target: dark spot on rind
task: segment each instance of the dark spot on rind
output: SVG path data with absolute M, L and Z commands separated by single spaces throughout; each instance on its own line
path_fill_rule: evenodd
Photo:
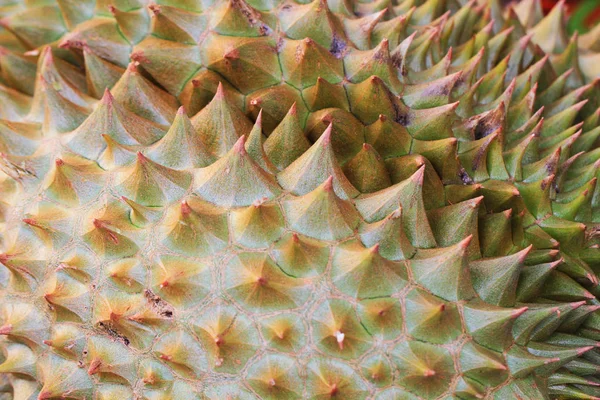
M 393 120 L 397 123 L 403 126 L 406 126 L 410 124 L 410 120 L 409 115 L 403 112 L 395 101 L 390 102 L 392 103 L 394 110 L 394 115 Z
M 130 342 L 130 341 L 126 336 L 121 333 L 109 322 L 101 322 L 99 323 L 98 324 L 99 328 L 105 333 L 112 337 L 114 339 L 120 342 L 121 342 L 127 346 L 129 346 Z
M 347 47 L 347 45 L 345 41 L 340 38 L 336 36 L 334 36 L 330 47 L 330 53 L 336 57 L 338 59 L 342 57 L 344 52 Z
M 461 167 L 460 171 L 459 172 L 459 176 L 464 185 L 469 185 L 474 183 L 472 179 L 471 179 L 466 171 Z
M 168 318 L 172 318 L 174 313 L 173 307 L 157 295 L 147 288 L 144 292 L 144 296 L 145 296 L 149 303 L 151 308 L 158 314 L 164 317 Z

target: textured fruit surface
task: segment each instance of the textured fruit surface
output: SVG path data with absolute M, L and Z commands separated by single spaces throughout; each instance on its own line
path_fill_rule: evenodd
M 564 2 L 544 17 L 539 0 L 527 0 L 505 9 L 499 0 L 379 0 L 375 1 L 183 0 L 13 0 L 0 3 L 0 399 L 467 399 L 600 399 L 600 235 L 600 27 L 570 38 L 565 31 Z

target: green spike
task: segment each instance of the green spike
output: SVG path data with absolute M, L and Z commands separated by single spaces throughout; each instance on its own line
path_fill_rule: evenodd
M 426 217 L 423 202 L 422 192 L 424 171 L 424 167 L 421 168 L 406 180 L 378 192 L 361 196 L 356 201 L 356 209 L 368 223 L 382 220 L 396 209 L 400 205 L 404 211 L 402 222 L 407 236 L 411 242 L 416 247 L 431 247 L 435 246 L 435 239 Z
M 511 375 L 517 378 L 522 378 L 528 376 L 537 369 L 555 361 L 553 358 L 549 358 L 532 354 L 524 347 L 517 345 L 513 345 L 507 353 L 506 359 Z
M 467 237 L 472 236 L 472 242 L 467 251 L 469 258 L 479 256 L 479 239 L 477 233 L 477 228 L 479 207 L 484 197 L 477 197 L 477 198 L 441 208 L 427 212 L 427 216 L 436 241 L 439 246 L 447 247 L 456 243 Z
M 522 269 L 517 288 L 517 300 L 523 302 L 532 300 L 539 295 L 543 287 L 545 281 L 549 278 L 550 274 L 562 262 L 562 258 L 556 261 L 537 264 L 527 266 Z
M 246 150 L 252 159 L 264 170 L 270 173 L 277 173 L 277 167 L 271 163 L 266 153 L 263 145 L 264 137 L 262 130 L 262 111 L 258 116 L 258 117 L 249 135 L 245 145 Z
M 433 343 L 446 343 L 455 339 L 461 334 L 461 326 L 459 314 L 455 304 L 446 302 L 439 298 L 419 289 L 415 288 L 408 293 L 405 299 L 406 309 L 405 320 L 408 333 L 414 338 Z
M 224 206 L 247 206 L 258 200 L 265 198 L 270 199 L 279 194 L 281 190 L 274 177 L 265 171 L 250 157 L 245 148 L 245 136 L 241 136 L 229 152 L 210 166 L 197 170 L 195 176 L 195 192 L 207 201 Z M 229 191 L 223 191 L 227 187 L 233 188 Z
M 384 257 L 393 260 L 403 260 L 412 258 L 416 251 L 408 239 L 404 231 L 402 223 L 402 208 L 400 207 L 391 213 L 384 219 L 380 221 L 362 225 L 359 228 L 360 239 L 366 247 L 371 247 L 377 244 L 379 245 L 379 253 Z
M 331 273 L 332 281 L 338 290 L 348 295 L 359 299 L 389 296 L 400 291 L 407 283 L 407 277 L 404 264 L 392 262 L 382 257 L 379 251 L 380 245 L 376 244 L 369 248 L 365 248 L 358 241 L 352 241 L 345 246 L 337 248 L 333 255 Z M 378 283 L 374 284 L 369 280 L 372 275 L 384 276 L 385 284 Z
M 303 90 L 302 96 L 308 107 L 312 111 L 330 108 L 338 108 L 346 111 L 350 111 L 350 107 L 348 101 L 344 88 L 338 84 L 332 84 L 325 79 L 319 76 L 316 81 L 316 84 Z
M 470 236 L 466 238 L 450 247 L 439 249 L 422 250 L 418 251 L 410 263 L 414 279 L 426 288 L 432 293 L 449 301 L 455 301 L 461 299 L 468 299 L 472 297 L 474 293 L 471 285 L 469 272 L 466 266 L 466 252 L 473 236 Z
M 543 287 L 542 292 L 542 296 L 552 299 L 563 301 L 574 301 L 595 299 L 595 296 L 589 292 L 566 274 L 558 271 L 551 271 Z
M 475 341 L 479 344 L 490 349 L 497 351 L 502 351 L 511 339 L 510 333 L 512 328 L 513 322 L 529 308 L 523 307 L 515 309 L 507 308 L 503 308 L 476 301 L 465 304 L 463 312 L 466 328 Z
M 381 156 L 385 158 L 402 156 L 408 154 L 412 143 L 412 139 L 405 127 L 399 124 L 382 114 L 380 114 L 377 120 L 366 127 L 365 136 L 366 142 L 370 144 Z
M 241 111 L 233 105 L 227 102 L 224 92 L 223 85 L 219 84 L 216 94 L 210 103 L 191 119 L 192 124 L 205 148 L 214 156 L 218 157 L 222 156 L 233 147 L 239 137 L 246 134 L 251 131 L 252 127 L 251 123 Z
M 330 176 L 319 186 L 312 191 L 301 196 L 290 198 L 283 203 L 284 212 L 292 230 L 321 240 L 338 240 L 352 235 L 360 221 L 360 217 L 350 202 L 337 196 L 334 189 L 334 177 Z
M 310 143 L 305 137 L 298 118 L 297 109 L 294 103 L 286 116 L 282 121 L 269 136 L 264 143 L 264 151 L 270 161 L 274 166 L 280 170 L 287 168 L 292 162 L 298 158 L 310 148 Z
M 391 182 L 382 158 L 369 144 L 365 143 L 361 151 L 343 167 L 343 171 L 350 182 L 362 193 L 371 193 L 385 188 L 391 186 Z
M 284 40 L 282 45 L 280 58 L 284 76 L 288 83 L 298 88 L 304 89 L 316 84 L 319 77 L 326 83 L 335 84 L 341 82 L 343 78 L 343 63 L 341 59 L 337 58 L 326 49 L 310 38 L 306 38 L 298 41 L 292 40 Z M 321 98 L 316 101 L 324 101 Z
M 508 376 L 507 372 L 508 368 L 500 354 L 493 352 L 470 341 L 465 344 L 460 351 L 460 367 L 463 374 L 467 377 L 486 386 L 493 386 L 504 381 Z
M 514 306 L 516 299 L 516 290 L 519 277 L 524 261 L 532 247 L 530 246 L 525 249 L 512 255 L 503 257 L 474 261 L 470 262 L 471 274 L 474 288 L 481 298 L 488 303 L 499 306 L 506 307 Z

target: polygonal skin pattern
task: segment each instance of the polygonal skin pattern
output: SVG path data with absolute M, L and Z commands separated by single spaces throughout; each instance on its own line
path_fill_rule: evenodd
M 600 28 L 568 38 L 563 2 L 544 17 L 539 0 L 529 0 L 504 8 L 499 0 L 282 1 L 278 0 L 57 0 L 15 1 L 0 6 L 0 400 L 51 399 L 600 399 L 600 286 L 600 190 L 597 186 L 600 161 Z

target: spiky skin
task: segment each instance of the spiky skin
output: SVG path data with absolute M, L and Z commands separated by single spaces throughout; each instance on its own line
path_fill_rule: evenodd
M 496 0 L 315 1 L 306 5 L 275 0 L 167 0 L 151 4 L 143 0 L 56 1 L 0 6 L 0 152 L 0 399 L 297 399 L 594 399 L 600 397 L 600 317 L 598 297 L 600 193 L 597 187 L 600 125 L 600 28 L 570 41 L 564 31 L 562 4 L 543 20 L 537 0 L 528 0 L 504 13 Z

